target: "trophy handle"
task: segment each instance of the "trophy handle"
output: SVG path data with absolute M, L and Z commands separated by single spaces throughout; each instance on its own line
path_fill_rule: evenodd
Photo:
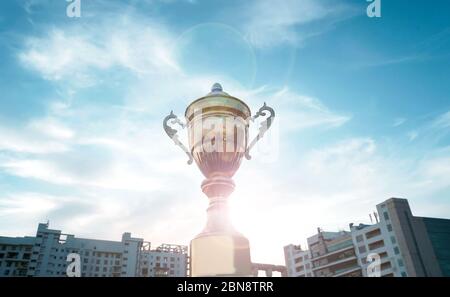
M 169 137 L 173 140 L 175 144 L 181 148 L 186 154 L 189 158 L 190 159 L 186 162 L 190 165 L 191 163 L 192 165 L 193 159 L 192 155 L 183 143 L 178 139 L 177 130 L 174 129 L 168 125 L 169 120 L 171 124 L 178 124 L 184 129 L 186 125 L 181 122 L 176 115 L 175 116 L 171 110 L 171 113 L 167 116 L 165 118 L 163 122 L 163 126 L 165 131 Z
M 252 159 L 249 153 L 250 151 L 257 142 L 263 137 L 267 130 L 271 127 L 273 120 L 275 116 L 275 111 L 264 102 L 264 104 L 259 110 L 251 119 L 251 121 L 253 121 L 260 116 L 265 116 L 267 115 L 266 111 L 270 112 L 270 114 L 266 119 L 260 126 L 258 135 L 255 137 L 247 148 L 245 152 L 245 156 L 247 160 L 248 160 Z

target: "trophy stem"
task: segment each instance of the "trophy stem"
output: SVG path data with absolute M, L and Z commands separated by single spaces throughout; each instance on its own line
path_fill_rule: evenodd
M 209 205 L 207 209 L 207 223 L 203 231 L 194 238 L 191 242 L 191 261 L 190 270 L 191 276 L 251 276 L 251 268 L 250 249 L 248 240 L 241 234 L 235 230 L 230 221 L 227 203 L 228 197 L 233 191 L 235 186 L 234 183 L 230 177 L 217 175 L 204 180 L 202 184 L 202 189 L 209 199 Z
M 202 233 L 203 235 L 208 234 L 224 232 L 235 232 L 229 217 L 228 204 L 228 197 L 234 190 L 235 184 L 230 177 L 216 176 L 214 177 L 205 179 L 202 184 L 202 191 L 209 197 L 209 205 L 207 209 L 207 223 Z

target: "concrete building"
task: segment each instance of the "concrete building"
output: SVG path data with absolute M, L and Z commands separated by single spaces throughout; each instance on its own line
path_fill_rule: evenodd
M 357 226 L 350 225 L 353 242 L 358 260 L 358 264 L 362 267 L 362 273 L 364 277 L 368 277 L 368 266 L 374 259 L 372 255 L 375 254 L 379 256 L 380 262 L 380 276 L 385 277 L 398 277 L 407 276 L 405 269 L 404 261 L 400 252 L 396 245 L 397 241 L 396 236 L 387 232 L 385 224 L 379 223 L 372 225 L 367 225 L 361 224 Z
M 307 239 L 309 251 L 304 251 L 293 245 L 289 245 L 284 248 L 286 264 L 289 276 L 309 276 L 308 272 L 303 274 L 303 268 L 298 268 L 302 257 L 306 252 L 310 253 L 313 276 L 368 276 L 368 268 L 375 255 L 379 256 L 380 262 L 380 276 L 390 277 L 425 276 L 450 276 L 450 220 L 444 219 L 417 217 L 413 216 L 407 199 L 391 198 L 377 205 L 377 213 L 373 213 L 377 223 L 370 225 L 360 224 L 356 226 L 350 223 L 350 231 L 332 232 L 324 232 L 319 230 L 318 234 Z
M 264 272 L 265 277 L 274 277 L 273 272 L 275 272 L 279 273 L 281 277 L 285 277 L 287 276 L 286 267 L 282 265 L 277 265 L 261 263 L 252 263 L 252 276 L 255 277 L 260 277 L 259 272 Z
M 188 258 L 188 251 L 187 246 L 164 244 L 153 250 L 149 247 L 143 249 L 140 254 L 139 275 L 143 277 L 161 277 L 165 276 L 174 277 L 183 277 L 187 276 Z
M 419 277 L 438 276 L 450 276 L 449 270 L 450 264 L 450 220 L 446 219 L 441 219 L 417 217 L 413 216 L 407 199 L 392 198 L 376 206 L 377 210 L 380 215 L 380 223 L 385 226 L 390 236 L 394 237 L 396 241 L 394 248 L 395 253 L 401 255 L 404 263 L 407 276 Z
M 312 236 L 307 239 L 308 245 L 308 250 L 302 250 L 299 245 L 289 245 L 284 247 L 285 258 L 288 276 L 293 277 L 331 277 L 362 276 L 361 267 L 358 262 L 352 239 L 351 233 L 346 231 L 334 232 L 325 232 L 318 228 L 318 233 Z
M 9 237 L 0 237 L 0 276 L 9 276 L 14 277 L 27 275 L 28 267 L 30 261 L 31 255 L 31 251 L 34 244 L 35 238 L 33 237 L 15 237 L 17 238 Z
M 311 256 L 309 250 L 302 250 L 301 245 L 295 245 L 291 244 L 284 247 L 285 262 L 286 264 L 287 276 L 292 277 L 311 277 L 313 276 L 311 260 Z
M 318 233 L 315 235 L 307 239 L 309 248 L 311 255 L 311 259 L 313 275 L 319 277 L 339 277 L 362 276 L 361 268 L 358 264 L 358 260 L 354 248 L 351 233 L 346 231 L 334 232 L 324 232 L 318 228 Z
M 450 220 L 446 219 L 428 218 L 420 218 L 425 227 L 433 249 L 435 257 L 441 270 L 442 276 L 450 277 Z
M 63 233 L 59 230 L 49 229 L 48 224 L 39 224 L 36 237 L 24 237 L 20 238 L 0 237 L 0 276 L 36 276 L 57 277 L 66 276 L 67 264 L 67 254 L 76 253 L 80 255 L 81 276 L 88 277 L 123 277 L 146 276 L 186 276 L 187 246 L 175 246 L 179 249 L 165 249 L 160 247 L 152 251 L 149 243 L 140 238 L 133 238 L 130 233 L 124 233 L 120 241 L 113 241 L 77 238 L 73 235 Z M 167 267 L 167 273 L 163 275 L 158 275 L 158 266 Z M 170 259 L 167 263 L 163 263 L 166 259 Z

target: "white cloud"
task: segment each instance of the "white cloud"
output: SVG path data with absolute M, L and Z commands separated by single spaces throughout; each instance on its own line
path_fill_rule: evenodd
M 403 125 L 407 120 L 408 119 L 402 118 L 396 118 L 393 123 L 393 127 L 397 127 Z
M 7 127 L 0 126 L 0 151 L 10 151 L 22 153 L 27 153 L 42 154 L 59 152 L 63 152 L 69 150 L 68 145 L 58 140 L 41 133 L 34 133 L 29 129 L 19 129 Z
M 52 28 L 46 35 L 39 37 L 30 37 L 26 39 L 24 50 L 19 54 L 19 58 L 23 65 L 40 73 L 47 80 L 69 82 L 78 86 L 90 86 L 101 81 L 102 75 L 96 75 L 98 70 L 103 73 L 116 67 L 120 67 L 136 75 L 155 73 L 161 74 L 180 71 L 171 54 L 169 41 L 171 40 L 170 35 L 157 25 L 131 20 L 127 15 L 122 18 L 118 17 L 111 21 L 95 24 L 97 30 L 90 30 L 89 26 L 81 27 Z
M 0 217 L 5 216 L 11 216 L 15 215 L 22 216 L 30 216 L 42 213 L 48 212 L 56 208 L 56 204 L 54 200 L 50 197 L 46 195 L 41 195 L 33 193 L 23 193 L 17 197 L 1 197 L 0 202 Z
M 323 104 L 319 99 L 308 96 L 298 94 L 289 90 L 288 88 L 285 88 L 272 95 L 267 96 L 269 100 L 280 109 L 278 112 L 286 125 L 284 128 L 290 131 L 318 127 L 329 127 L 333 128 L 340 127 L 351 119 L 350 115 L 342 114 L 332 111 Z
M 35 120 L 30 123 L 29 126 L 31 130 L 34 130 L 45 135 L 47 135 L 52 138 L 59 139 L 70 139 L 74 137 L 74 131 L 64 125 L 64 124 L 53 118 L 45 118 L 43 119 Z
M 307 38 L 321 33 L 325 27 L 310 29 L 305 25 L 320 21 L 329 25 L 344 17 L 348 17 L 354 14 L 351 8 L 342 2 L 330 1 L 300 0 L 289 0 L 277 2 L 267 0 L 253 1 L 249 9 L 244 11 L 248 21 L 244 23 L 244 30 L 247 34 L 250 41 L 254 45 L 258 47 L 265 47 L 283 44 L 298 44 Z
M 450 128 L 450 111 L 449 111 L 445 113 L 436 118 L 436 119 L 433 124 L 435 127 L 440 128 Z
M 409 141 L 414 141 L 419 135 L 420 134 L 416 131 L 411 131 L 407 133 L 407 135 L 409 139 Z

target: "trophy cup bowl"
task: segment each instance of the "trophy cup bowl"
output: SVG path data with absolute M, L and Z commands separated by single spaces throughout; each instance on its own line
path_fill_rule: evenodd
M 164 120 L 164 128 L 169 137 L 189 156 L 188 165 L 194 160 L 205 178 L 201 186 L 202 190 L 209 199 L 209 206 L 207 210 L 207 223 L 203 231 L 192 240 L 190 246 L 190 276 L 251 276 L 251 266 L 249 242 L 245 237 L 234 229 L 228 217 L 227 199 L 234 189 L 235 185 L 232 178 L 240 166 L 244 156 L 250 160 L 249 151 L 265 133 L 270 126 L 275 115 L 273 109 L 264 104 L 252 118 L 250 109 L 243 101 L 224 92 L 220 84 L 216 83 L 209 94 L 194 101 L 187 108 L 185 113 L 186 125 L 182 122 L 171 112 Z M 271 113 L 262 124 L 257 135 L 252 142 L 248 144 L 248 132 L 250 122 L 261 116 L 268 116 L 267 112 Z M 177 132 L 170 124 L 177 124 L 183 128 L 187 127 L 188 135 L 189 149 L 180 142 Z

